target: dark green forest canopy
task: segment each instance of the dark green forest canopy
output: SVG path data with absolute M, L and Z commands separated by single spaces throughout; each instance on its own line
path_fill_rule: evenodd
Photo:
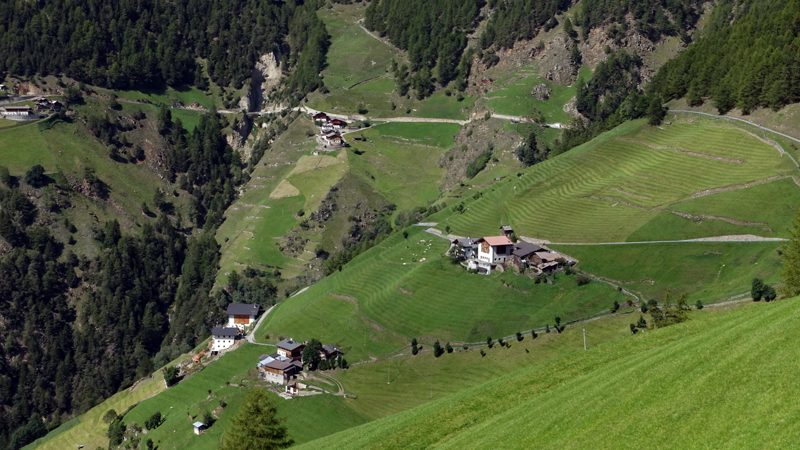
M 717 6 L 702 38 L 677 57 L 664 65 L 654 78 L 649 89 L 660 92 L 667 99 L 687 97 L 691 105 L 703 104 L 705 98 L 712 98 L 717 109 L 724 113 L 738 106 L 746 114 L 758 106 L 769 107 L 776 110 L 787 104 L 800 102 L 800 3 L 796 0 L 751 0 L 742 2 L 726 1 Z
M 499 48 L 511 48 L 516 41 L 532 39 L 546 23 L 552 20 L 555 15 L 564 11 L 569 8 L 572 3 L 568 0 L 490 0 L 489 6 L 496 9 L 489 19 L 486 29 L 481 37 L 480 43 L 482 48 L 486 49 L 493 45 Z
M 484 0 L 374 0 L 367 9 L 365 15 L 365 27 L 387 37 L 396 46 L 407 51 L 412 71 L 417 71 L 424 67 L 431 69 L 438 65 L 439 81 L 445 84 L 457 76 L 457 67 L 466 44 L 466 34 L 473 29 L 481 7 L 485 4 Z
M 322 0 L 261 1 L 257 0 L 44 0 L 36 2 L 15 1 L 0 3 L 0 71 L 23 76 L 61 74 L 92 84 L 114 88 L 155 87 L 164 85 L 203 84 L 204 76 L 197 59 L 206 59 L 210 78 L 220 85 L 240 88 L 248 77 L 257 58 L 266 52 L 277 51 L 289 65 L 309 65 L 297 68 L 305 73 L 290 82 L 297 88 L 314 89 L 318 83 L 306 74 L 316 75 L 324 62 L 327 38 L 324 25 L 314 14 Z M 300 55 L 307 51 L 312 54 L 305 58 Z
M 700 16 L 702 1 L 696 0 L 583 0 L 577 24 L 581 27 L 584 39 L 591 29 L 600 26 L 614 23 L 622 25 L 626 23 L 626 15 L 630 13 L 634 23 L 634 28 L 654 41 L 658 40 L 662 35 L 672 36 L 677 35 L 687 40 L 686 31 L 694 27 Z M 617 36 L 617 30 L 615 26 L 608 31 L 612 38 Z

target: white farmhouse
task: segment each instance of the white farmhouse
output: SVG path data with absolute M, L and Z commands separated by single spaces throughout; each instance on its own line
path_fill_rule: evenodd
M 214 327 L 212 330 L 212 334 L 213 340 L 211 350 L 212 352 L 216 352 L 227 349 L 234 345 L 237 335 L 238 337 L 239 332 L 238 328 L 218 327 Z
M 253 323 L 259 311 L 259 306 L 255 304 L 238 304 L 232 303 L 228 305 L 227 310 L 228 320 L 227 327 L 235 327 L 241 330 Z
M 478 245 L 478 261 L 494 264 L 501 264 L 507 261 L 511 256 L 514 246 L 507 236 L 491 236 L 479 238 L 476 242 Z

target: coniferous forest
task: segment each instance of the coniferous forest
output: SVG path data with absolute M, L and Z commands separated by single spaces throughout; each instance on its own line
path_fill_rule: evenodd
M 746 114 L 758 107 L 768 107 L 777 110 L 788 104 L 800 101 L 800 4 L 796 1 L 760 0 L 743 2 L 725 1 L 716 7 L 701 39 L 664 65 L 651 84 L 651 89 L 662 93 L 666 100 L 686 96 L 690 105 L 697 106 L 709 98 L 720 113 L 725 113 L 734 108 L 739 108 Z
M 36 2 L 3 2 L 0 6 L 0 71 L 23 76 L 61 74 L 90 84 L 118 89 L 203 84 L 206 76 L 219 85 L 240 88 L 249 76 L 257 57 L 271 51 L 282 56 L 283 62 L 297 70 L 288 85 L 304 93 L 316 88 L 327 45 L 327 33 L 323 23 L 315 16 L 320 0 L 273 2 L 250 0 L 183 0 L 175 1 L 153 0 L 47 0 Z M 205 73 L 199 60 L 205 60 Z
M 11 177 L 3 166 L 0 172 L 0 236 L 13 247 L 0 258 L 0 295 L 8 301 L 0 302 L 0 316 L 3 320 L 0 351 L 0 448 L 17 449 L 55 427 L 75 413 L 81 413 L 197 345 L 223 317 L 224 308 L 232 301 L 245 301 L 268 305 L 275 302 L 277 291 L 266 273 L 250 270 L 218 292 L 212 293 L 221 252 L 214 236 L 225 211 L 235 198 L 234 188 L 246 180 L 241 160 L 224 140 L 218 115 L 213 112 L 203 115 L 196 129 L 190 134 L 163 109 L 159 127 L 167 144 L 167 171 L 191 196 L 189 218 L 199 232 L 192 234 L 181 228 L 180 214 L 175 215 L 168 201 L 155 194 L 156 220 L 144 223 L 137 233 L 125 234 L 116 220 L 106 222 L 93 236 L 99 251 L 93 256 L 78 255 L 51 235 L 48 226 L 51 216 L 28 198 L 47 185 L 69 202 L 69 195 L 78 195 L 60 175 L 46 182 L 34 167 L 25 177 Z M 85 184 L 98 186 L 99 197 L 105 184 L 89 169 L 84 175 Z

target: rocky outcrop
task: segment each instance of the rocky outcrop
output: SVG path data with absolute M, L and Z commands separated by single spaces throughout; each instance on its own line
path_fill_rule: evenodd
M 239 107 L 249 112 L 259 111 L 264 108 L 264 101 L 274 90 L 280 83 L 282 74 L 280 66 L 280 54 L 275 52 L 262 55 L 256 63 L 252 71 L 251 78 L 247 83 L 244 94 L 240 100 Z
M 547 100 L 551 97 L 552 91 L 546 84 L 542 83 L 532 88 L 531 94 L 535 99 L 543 101 Z
M 559 34 L 545 44 L 544 49 L 539 57 L 541 61 L 540 66 L 545 79 L 565 84 L 571 84 L 574 80 L 577 67 L 574 67 L 570 58 L 570 52 L 572 45 L 569 38 L 563 34 Z
M 232 132 L 226 138 L 229 145 L 235 150 L 241 149 L 245 144 L 252 129 L 253 124 L 252 120 L 246 115 L 244 115 Z

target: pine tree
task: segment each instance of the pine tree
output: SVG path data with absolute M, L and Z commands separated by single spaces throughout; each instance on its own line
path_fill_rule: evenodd
M 646 112 L 648 123 L 652 126 L 657 126 L 661 124 L 666 116 L 666 109 L 663 105 L 663 99 L 660 94 L 656 94 L 652 96 Z
M 277 408 L 270 397 L 267 390 L 262 388 L 254 388 L 247 396 L 243 404 L 232 421 L 232 425 L 229 432 L 223 438 L 222 450 L 275 449 L 288 448 L 295 442 L 289 438 L 287 429 L 282 420 L 277 417 Z
M 783 269 L 779 272 L 783 277 L 783 286 L 780 287 L 780 293 L 786 297 L 794 297 L 800 295 L 800 210 L 794 218 L 792 226 L 790 230 L 790 238 L 783 246 L 782 251 Z

